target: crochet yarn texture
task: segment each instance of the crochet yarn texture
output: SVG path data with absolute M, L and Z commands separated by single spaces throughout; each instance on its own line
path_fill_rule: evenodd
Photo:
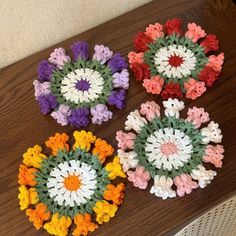
M 172 98 L 178 98 L 184 95 L 189 99 L 195 99 L 200 96 L 206 91 L 206 87 L 211 87 L 215 81 L 219 78 L 224 60 L 224 52 L 214 56 L 213 52 L 219 50 L 219 41 L 214 34 L 206 34 L 204 30 L 194 22 L 187 25 L 187 31 L 183 33 L 182 26 L 182 21 L 176 18 L 167 21 L 164 25 L 157 23 L 149 25 L 144 32 L 138 32 L 134 39 L 134 45 L 136 52 L 131 51 L 128 55 L 130 67 L 138 81 L 142 81 L 142 84 L 148 93 L 159 94 L 165 99 Z
M 74 221 L 75 226 L 72 234 L 75 236 L 86 235 L 98 228 L 98 224 L 102 224 L 109 221 L 114 216 L 119 206 L 123 200 L 125 188 L 123 182 L 113 186 L 112 181 L 117 177 L 126 177 L 119 160 L 118 156 L 114 157 L 113 161 L 106 162 L 114 151 L 113 147 L 104 140 L 97 138 L 91 132 L 81 131 L 75 131 L 73 134 L 75 142 L 71 151 L 68 143 L 69 137 L 64 133 L 61 134 L 57 133 L 46 141 L 45 145 L 51 149 L 51 154 L 47 155 L 42 152 L 42 147 L 38 145 L 28 149 L 23 155 L 23 164 L 20 165 L 18 177 L 18 183 L 20 184 L 18 197 L 21 210 L 26 210 L 26 214 L 37 230 L 43 227 L 50 234 L 60 236 L 67 235 Z
M 118 142 L 118 153 L 123 169 L 127 173 L 129 181 L 133 182 L 134 186 L 142 189 L 146 189 L 151 178 L 154 180 L 154 184 L 151 188 L 150 192 L 164 199 L 176 197 L 176 194 L 181 197 L 192 192 L 193 189 L 199 188 L 205 188 L 213 179 L 216 174 L 215 171 L 205 169 L 204 163 L 208 163 L 212 164 L 217 168 L 221 168 L 224 150 L 223 146 L 217 143 L 221 143 L 222 137 L 221 131 L 218 124 L 213 121 L 210 122 L 209 114 L 202 108 L 193 107 L 188 109 L 186 118 L 181 118 L 180 113 L 184 108 L 184 103 L 176 99 L 169 98 L 168 100 L 163 102 L 164 110 L 164 114 L 162 117 L 160 106 L 153 101 L 149 101 L 141 105 L 141 109 L 133 111 L 129 114 L 125 123 L 125 130 L 132 131 L 127 133 L 119 130 L 116 134 L 116 138 Z M 208 125 L 200 128 L 204 123 L 208 123 Z
M 129 74 L 127 68 L 128 66 L 124 58 L 118 53 L 113 53 L 109 48 L 102 45 L 96 45 L 91 60 L 89 57 L 89 48 L 87 42 L 76 42 L 71 45 L 71 49 L 73 53 L 73 60 L 68 56 L 63 48 L 56 48 L 50 56 L 48 60 L 44 60 L 39 63 L 38 70 L 38 79 L 33 82 L 35 90 L 35 97 L 40 107 L 43 114 L 50 114 L 57 122 L 63 126 L 70 125 L 77 127 L 84 127 L 88 125 L 90 117 L 93 124 L 101 125 L 102 123 L 111 119 L 113 114 L 106 105 L 114 106 L 119 109 L 125 108 L 125 93 L 129 86 Z

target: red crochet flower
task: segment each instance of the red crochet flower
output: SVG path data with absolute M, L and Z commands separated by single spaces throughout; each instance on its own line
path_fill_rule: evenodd
M 181 30 L 182 25 L 182 21 L 181 20 L 177 18 L 173 18 L 173 19 L 167 21 L 164 26 L 165 28 L 165 32 L 166 30 L 167 35 L 170 35 L 174 33 L 178 35 L 182 34 L 182 28 Z
M 210 67 L 206 66 L 199 74 L 199 80 L 204 81 L 207 87 L 211 87 L 216 80 L 218 79 L 220 72 L 216 71 L 215 71 Z
M 208 53 L 210 51 L 217 51 L 219 48 L 219 41 L 215 35 L 214 34 L 210 34 L 206 36 L 206 37 L 200 44 L 204 49 L 205 53 Z
M 143 32 L 138 32 L 138 33 L 135 37 L 133 43 L 134 41 L 134 46 L 137 51 L 140 52 L 138 51 L 142 51 L 144 52 L 148 50 L 147 44 L 153 42 L 153 40 Z
M 144 79 L 149 79 L 150 77 L 150 70 L 148 65 L 146 64 L 142 64 L 134 63 L 130 65 L 131 69 L 133 72 L 137 81 L 138 80 L 140 81 Z
M 165 85 L 165 89 L 162 91 L 161 95 L 164 99 L 173 98 L 178 98 L 183 96 L 181 90 L 180 85 L 178 83 L 170 82 L 169 83 Z

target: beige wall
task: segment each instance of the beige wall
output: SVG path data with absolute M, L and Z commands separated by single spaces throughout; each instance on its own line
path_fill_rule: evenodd
M 0 68 L 8 65 L 25 57 L 63 40 L 86 30 L 124 13 L 148 2 L 151 0 L 0 0 L 0 48 L 1 52 L 0 61 Z

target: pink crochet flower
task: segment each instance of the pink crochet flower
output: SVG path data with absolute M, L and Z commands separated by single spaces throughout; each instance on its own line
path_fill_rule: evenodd
M 141 107 L 140 112 L 141 114 L 146 116 L 147 120 L 150 121 L 154 118 L 156 117 L 160 117 L 160 106 L 156 103 L 153 101 L 147 101 L 147 102 L 142 104 Z
M 207 145 L 206 149 L 205 150 L 205 156 L 203 158 L 204 162 L 209 162 L 216 166 L 214 167 L 221 168 L 222 166 L 222 161 L 223 157 L 224 149 L 222 145 L 218 145 L 214 146 L 212 145 Z
M 50 54 L 50 58 L 48 59 L 50 63 L 54 64 L 60 69 L 62 69 L 64 64 L 69 61 L 71 60 L 70 57 L 65 54 L 65 52 L 64 48 L 57 48 Z
M 147 172 L 143 166 L 139 166 L 134 170 L 136 171 L 129 171 L 127 172 L 128 178 L 129 181 L 133 182 L 134 186 L 139 188 L 142 189 L 146 189 L 148 185 L 148 181 L 150 180 L 150 175 L 148 171 Z
M 164 80 L 159 76 L 152 76 L 151 79 L 144 79 L 143 81 L 143 85 L 146 89 L 148 93 L 156 94 L 160 94 L 160 93 L 162 89 L 163 83 L 164 85 Z
M 190 38 L 193 42 L 197 42 L 198 40 L 199 39 L 205 37 L 206 35 L 205 31 L 199 26 L 194 23 L 189 23 L 188 26 L 188 30 L 185 34 L 186 37 Z
M 131 64 L 136 63 L 140 64 L 144 63 L 144 62 L 143 58 L 144 54 L 143 52 L 136 53 L 132 51 L 128 53 L 129 63 Z
M 201 124 L 208 122 L 210 120 L 209 115 L 207 112 L 205 112 L 204 108 L 200 108 L 194 107 L 193 108 L 189 108 L 187 114 L 188 116 L 186 120 L 192 122 L 195 127 L 198 128 L 202 125 Z
M 191 78 L 190 77 L 189 81 L 184 83 L 184 87 L 186 91 L 186 97 L 190 99 L 194 100 L 198 97 L 202 95 L 206 90 L 205 83 L 203 82 L 196 81 L 195 79 Z
M 129 133 L 125 133 L 121 130 L 116 132 L 116 139 L 118 142 L 118 147 L 124 151 L 127 149 L 132 149 L 134 146 L 134 141 L 136 137 L 136 135 L 135 134 L 130 132 Z
M 198 183 L 194 181 L 192 181 L 192 177 L 190 175 L 186 174 L 181 174 L 180 176 L 176 176 L 174 179 L 174 183 L 177 187 L 177 192 L 178 196 L 182 197 L 186 194 L 190 194 L 192 191 L 192 189 L 194 189 L 198 188 Z
M 161 24 L 157 23 L 156 24 L 152 25 L 154 24 L 150 24 L 146 29 L 146 30 L 145 34 L 154 40 L 160 37 L 164 37 L 163 28 L 163 26 Z
M 222 70 L 222 66 L 224 61 L 224 53 L 220 53 L 218 56 L 214 55 L 209 56 L 208 59 L 208 64 L 207 62 L 206 66 L 211 67 L 214 71 L 219 72 Z

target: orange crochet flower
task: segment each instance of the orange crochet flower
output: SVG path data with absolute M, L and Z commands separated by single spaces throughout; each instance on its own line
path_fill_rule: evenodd
M 36 184 L 35 177 L 34 173 L 37 172 L 37 169 L 33 168 L 27 168 L 25 165 L 21 164 L 19 170 L 18 178 L 18 182 L 20 185 L 24 185 L 35 186 Z
M 113 184 L 109 184 L 108 183 L 107 188 L 104 193 L 104 199 L 113 201 L 114 204 L 119 205 L 123 202 L 124 194 L 125 187 L 123 183 L 121 183 L 116 186 L 112 185 Z
M 36 209 L 27 209 L 26 211 L 26 215 L 29 216 L 29 219 L 34 225 L 37 230 L 41 228 L 43 226 L 43 222 L 49 219 L 50 215 L 50 213 L 51 212 L 47 211 L 47 206 L 45 204 L 41 203 L 39 203 L 36 207 Z
M 98 225 L 94 223 L 91 222 L 92 218 L 90 214 L 86 213 L 85 215 L 80 214 L 76 216 L 75 215 L 74 221 L 77 226 L 73 232 L 73 235 L 76 236 L 84 235 L 85 236 L 90 232 L 94 232 L 98 227 Z
M 52 149 L 52 153 L 55 157 L 56 156 L 58 151 L 60 150 L 67 149 L 65 150 L 69 151 L 69 145 L 65 142 L 67 142 L 69 138 L 67 134 L 63 133 L 62 134 L 56 133 L 55 136 L 50 137 L 48 141 L 45 142 L 46 146 Z
M 98 157 L 101 163 L 104 163 L 106 158 L 107 157 L 113 154 L 114 150 L 112 146 L 107 143 L 106 141 L 99 138 L 98 138 L 95 143 L 95 148 L 94 148 L 92 153 L 94 154 L 92 155 L 98 155 Z

